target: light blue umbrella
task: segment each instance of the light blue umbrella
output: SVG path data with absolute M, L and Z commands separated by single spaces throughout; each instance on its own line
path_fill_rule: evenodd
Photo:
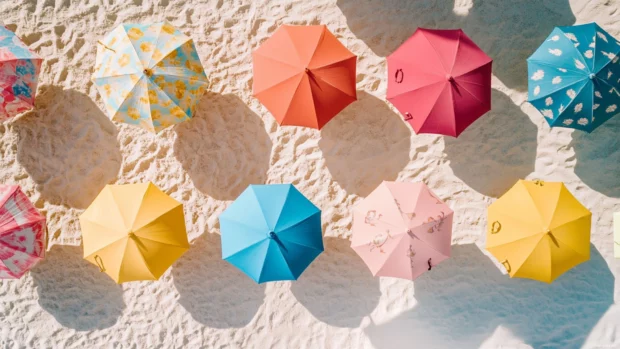
M 219 216 L 222 246 L 222 257 L 245 273 L 258 283 L 283 280 L 296 280 L 315 258 L 324 250 L 322 237 L 321 212 L 291 184 L 279 184 L 275 185 L 251 185 Z
M 590 132 L 620 111 L 620 43 L 595 23 L 563 27 L 556 27 L 545 41 L 528 60 L 529 90 L 528 101 L 541 112 L 551 127 L 568 127 Z

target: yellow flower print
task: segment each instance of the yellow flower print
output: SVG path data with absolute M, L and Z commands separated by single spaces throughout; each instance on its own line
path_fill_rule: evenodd
M 131 119 L 136 120 L 140 119 L 140 115 L 139 111 L 135 108 L 129 107 L 127 110 L 127 114 Z
M 104 83 L 103 88 L 107 97 L 110 97 L 111 91 L 111 86 L 109 84 L 105 84 Z
M 150 52 L 154 49 L 154 45 L 152 43 L 148 42 L 143 42 L 140 46 L 141 51 L 146 52 Z
M 165 82 L 165 78 L 162 76 L 158 76 L 156 77 L 155 77 L 153 81 L 154 81 L 154 83 L 161 87 Z
M 160 50 L 156 49 L 155 49 L 153 54 L 152 57 L 153 60 L 158 61 L 163 57 L 163 55 Z
M 127 54 L 122 54 L 120 58 L 118 60 L 118 65 L 122 67 L 126 66 L 128 64 L 130 60 L 130 56 Z
M 194 53 L 193 42 L 191 39 L 184 44 L 180 48 L 184 55 L 188 58 L 192 57 L 193 53 Z
M 186 115 L 178 106 L 174 106 L 171 110 L 171 114 L 177 118 L 184 118 Z
M 191 76 L 189 80 L 189 83 L 193 85 L 194 84 L 198 81 L 198 77 L 196 76 Z
M 178 51 L 176 50 L 172 51 L 166 56 L 166 60 L 167 59 L 177 58 L 178 56 Z
M 168 23 L 164 23 L 162 27 L 162 31 L 169 34 L 173 34 L 175 31 L 175 27 L 171 25 Z
M 133 83 L 135 84 L 139 79 L 139 77 L 137 75 L 133 74 L 132 75 L 131 73 L 130 78 L 132 82 Z
M 111 47 L 112 46 L 116 43 L 117 39 L 116 35 L 115 37 L 113 37 L 107 45 L 107 46 Z
M 159 120 L 162 116 L 160 111 L 158 110 L 152 110 L 151 115 L 152 120 Z
M 131 28 L 127 33 L 127 34 L 130 39 L 135 41 L 141 39 L 144 34 L 140 29 L 133 27 L 135 28 Z
M 187 88 L 185 83 L 181 80 L 177 80 L 175 83 L 175 96 L 179 99 L 183 98 L 184 94 L 185 96 L 186 90 Z
M 124 98 L 122 99 L 128 99 L 133 97 L 133 93 L 130 91 L 124 91 L 120 93 L 122 94 L 120 95 Z
M 196 73 L 203 73 L 203 68 L 201 64 L 192 64 L 192 66 L 191 70 L 195 72 Z
M 167 99 L 167 100 L 160 103 L 161 106 L 163 107 L 167 107 L 171 105 L 172 101 L 169 99 Z
M 154 90 L 149 90 L 148 93 L 149 98 L 149 102 L 152 104 L 157 104 L 159 103 L 156 91 Z
M 149 98 L 144 97 L 140 97 L 139 100 L 140 103 L 145 104 L 149 104 Z

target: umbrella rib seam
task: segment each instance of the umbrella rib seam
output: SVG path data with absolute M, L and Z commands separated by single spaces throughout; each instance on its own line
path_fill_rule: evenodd
M 444 64 L 439 53 L 435 47 L 428 38 L 424 35 L 424 31 L 420 31 L 421 34 L 426 40 L 432 48 L 437 57 L 437 59 L 440 63 L 445 72 L 449 71 L 448 70 L 444 65 Z

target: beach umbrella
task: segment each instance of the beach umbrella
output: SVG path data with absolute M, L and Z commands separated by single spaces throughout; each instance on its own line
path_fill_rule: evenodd
M 96 265 L 118 283 L 141 280 L 157 280 L 189 247 L 184 218 L 183 208 L 181 204 L 164 193 L 151 183 L 141 184 L 107 185 L 80 217 L 80 221 L 85 259 Z
M 471 124 L 491 108 L 491 82 L 492 60 L 461 30 L 435 30 L 418 28 L 412 36 L 387 58 L 388 66 L 388 83 L 387 98 L 400 112 L 417 133 L 430 133 L 457 137 Z
M 309 265 L 323 250 L 321 219 L 321 211 L 306 198 L 291 184 L 276 184 L 272 185 L 250 185 L 219 217 L 223 259 L 234 265 L 258 283 L 285 280 L 296 280 Z
M 0 185 L 0 279 L 17 279 L 22 277 L 24 273 L 32 268 L 45 257 L 46 239 L 46 217 L 41 215 L 17 185 Z
M 35 96 L 42 59 L 32 51 L 11 31 L 0 24 L 0 121 L 10 118 L 18 114 L 31 109 L 34 105 Z
M 590 236 L 591 214 L 568 190 L 562 182 L 551 182 L 519 180 L 514 186 L 488 208 L 488 227 L 486 248 L 506 269 L 510 277 L 527 278 L 550 283 L 562 274 L 579 263 L 590 260 Z
M 302 126 L 320 129 L 345 107 L 357 99 L 356 90 L 356 56 L 340 43 L 325 25 L 301 26 L 283 25 L 253 53 L 253 94 L 271 113 L 280 125 Z
M 423 183 L 408 183 L 383 181 L 373 192 L 353 209 L 353 229 L 351 246 L 367 265 L 374 276 L 387 276 L 413 280 L 449 257 L 451 252 L 451 243 L 453 211 L 443 202 Z
M 98 43 L 95 71 L 92 79 L 103 100 L 109 116 L 112 120 L 140 126 L 152 132 L 158 132 L 171 125 L 176 124 L 191 118 L 194 107 L 206 90 L 208 81 L 193 43 L 192 39 L 182 33 L 167 21 L 153 24 L 123 24 L 117 27 Z
M 555 28 L 545 41 L 528 59 L 528 70 L 529 82 L 528 101 L 538 109 L 551 127 L 566 127 L 591 132 L 607 120 L 620 111 L 620 65 L 619 60 L 620 42 L 594 23 Z

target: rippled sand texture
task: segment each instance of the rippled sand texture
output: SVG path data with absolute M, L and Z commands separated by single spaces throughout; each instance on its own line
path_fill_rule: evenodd
M 556 26 L 595 21 L 612 34 L 620 38 L 620 0 L 494 0 L 218 0 L 206 1 L 140 0 L 26 0 L 0 2 L 1 19 L 45 59 L 35 110 L 0 126 L 0 183 L 19 183 L 38 208 L 48 216 L 50 239 L 49 257 L 21 280 L 0 282 L 0 347 L 75 348 L 421 348 L 620 348 L 620 308 L 614 303 L 620 296 L 615 287 L 620 268 L 613 258 L 612 213 L 620 210 L 619 145 L 620 116 L 590 135 L 563 129 L 550 130 L 542 116 L 526 102 L 527 75 L 525 60 Z M 96 41 L 120 23 L 168 20 L 193 37 L 212 86 L 199 105 L 194 119 L 156 135 L 108 120 L 90 79 L 95 59 Z M 427 135 L 415 136 L 393 107 L 384 101 L 387 84 L 385 58 L 419 26 L 437 28 L 460 27 L 494 59 L 493 109 L 456 139 Z M 551 285 L 508 279 L 500 265 L 482 252 L 486 222 L 486 206 L 522 177 L 562 181 L 593 213 L 592 260 L 575 268 Z M 252 74 L 251 53 L 282 24 L 325 24 L 358 57 L 358 100 L 320 131 L 280 127 L 251 94 Z M 192 248 L 158 282 L 118 285 L 81 258 L 78 217 L 106 183 L 132 183 L 150 180 L 184 205 Z M 258 285 L 221 259 L 218 215 L 249 183 L 278 183 L 291 182 L 322 209 L 326 250 L 298 281 Z M 383 180 L 423 181 L 455 210 L 453 257 L 415 281 L 374 278 L 349 246 L 352 207 Z

